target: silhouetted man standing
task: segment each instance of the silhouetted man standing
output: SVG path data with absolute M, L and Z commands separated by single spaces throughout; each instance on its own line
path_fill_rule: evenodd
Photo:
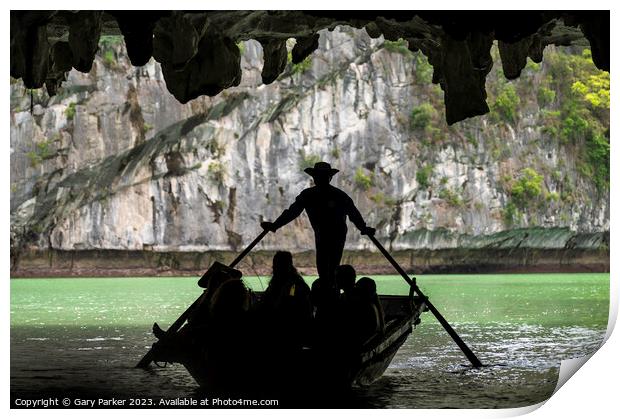
M 303 190 L 297 197 L 294 203 L 287 209 L 273 222 L 264 222 L 260 225 L 265 229 L 273 232 L 295 219 L 305 210 L 315 233 L 316 259 L 318 274 L 322 281 L 333 286 L 335 268 L 340 265 L 347 233 L 346 216 L 365 235 L 374 234 L 375 229 L 367 226 L 352 200 L 345 192 L 329 184 L 332 178 L 338 171 L 325 162 L 320 162 L 315 164 L 313 168 L 306 168 L 304 171 L 313 177 L 315 186 Z

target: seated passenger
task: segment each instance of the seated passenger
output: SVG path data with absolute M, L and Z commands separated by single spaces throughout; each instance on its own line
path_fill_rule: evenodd
M 312 283 L 311 294 L 311 300 L 315 310 L 314 319 L 320 323 L 324 321 L 328 323 L 333 323 L 333 317 L 338 310 L 339 300 L 339 290 L 333 287 L 331 283 L 323 280 L 319 277 Z
M 249 308 L 250 296 L 249 292 L 242 280 L 235 278 L 230 278 L 222 283 L 215 291 L 209 306 L 209 317 L 211 322 L 218 323 L 230 324 L 237 321 L 242 318 Z
M 339 346 L 343 336 L 342 331 L 341 309 L 339 289 L 335 285 L 335 281 L 323 281 L 322 278 L 318 278 L 312 283 L 311 293 L 312 303 L 314 307 L 314 319 L 312 333 L 312 339 L 313 343 L 316 347 L 326 351 L 326 354 L 332 352 L 334 345 Z
M 353 339 L 358 344 L 362 344 L 378 333 L 383 333 L 385 328 L 383 311 L 376 291 L 376 285 L 375 281 L 367 277 L 363 277 L 358 280 L 355 287 L 351 305 L 354 322 L 352 329 Z
M 210 310 L 214 294 L 222 284 L 231 279 L 235 279 L 239 280 L 243 275 L 240 271 L 229 267 L 219 262 L 214 262 L 204 275 L 200 279 L 197 284 L 205 290 L 198 300 L 188 317 L 188 324 L 179 332 L 181 336 L 188 333 L 190 329 L 201 328 L 207 325 Z M 166 336 L 164 331 L 157 323 L 153 323 L 153 333 L 160 340 Z
M 247 314 L 250 304 L 250 293 L 241 279 L 231 278 L 222 283 L 215 291 L 209 305 L 209 316 L 208 325 L 201 334 L 203 340 L 205 367 L 213 382 L 217 384 L 218 388 L 226 391 L 238 390 L 243 388 L 248 371 L 248 366 L 242 361 L 247 355 L 247 348 L 254 343 L 249 331 L 249 322 Z
M 336 284 L 339 289 L 343 294 L 348 295 L 353 291 L 355 284 L 356 276 L 356 272 L 354 268 L 350 265 L 341 265 L 336 268 L 335 272 L 335 276 Z
M 279 251 L 274 255 L 272 277 L 263 296 L 263 308 L 267 315 L 268 320 L 275 329 L 280 338 L 291 339 L 287 342 L 297 346 L 307 335 L 312 315 L 312 308 L 310 298 L 310 289 L 294 266 L 291 253 L 284 251 Z
M 350 265 L 339 265 L 335 271 L 335 281 L 338 288 L 339 295 L 338 302 L 337 319 L 340 337 L 339 340 L 350 340 L 348 333 L 350 326 L 356 320 L 353 318 L 352 307 L 352 299 L 354 299 L 354 289 L 356 277 L 356 270 Z M 342 342 L 347 345 L 348 345 L 348 342 Z
M 174 362 L 181 362 L 179 355 L 191 353 L 196 354 L 204 353 L 207 343 L 214 340 L 214 335 L 224 330 L 233 331 L 233 337 L 243 333 L 235 330 L 241 328 L 243 321 L 241 313 L 247 311 L 249 300 L 249 294 L 241 279 L 242 273 L 216 261 L 203 276 L 198 283 L 201 287 L 206 288 L 189 313 L 187 324 L 174 334 L 168 334 L 155 322 L 153 326 L 153 333 L 159 340 L 155 345 L 159 359 Z
M 267 288 L 264 293 L 263 298 L 264 304 L 274 309 L 280 306 L 285 298 L 296 291 L 297 286 L 308 291 L 309 295 L 309 289 L 293 265 L 292 260 L 292 253 L 284 251 L 277 251 L 273 258 L 272 271 L 272 277 Z
M 188 320 L 188 324 L 193 325 L 205 325 L 209 319 L 211 311 L 211 307 L 214 302 L 216 293 L 221 285 L 231 280 L 235 280 L 240 281 L 242 276 L 242 272 L 227 266 L 218 262 L 214 262 L 210 269 L 202 276 L 198 282 L 199 287 L 206 288 L 196 307 L 193 311 Z

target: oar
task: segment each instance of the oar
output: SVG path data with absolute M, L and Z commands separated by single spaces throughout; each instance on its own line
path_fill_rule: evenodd
M 415 281 L 410 278 L 407 274 L 373 235 L 368 235 L 369 238 L 398 272 L 419 296 L 455 342 L 475 368 L 482 367 L 482 364 L 473 352 L 469 348 L 447 321 L 429 300 L 421 291 L 418 287 Z
M 166 335 L 170 335 L 177 332 L 185 322 L 200 300 L 200 297 L 190 305 L 185 311 L 169 328 L 166 332 Z M 263 239 L 268 232 L 268 230 L 263 230 L 231 263 L 229 267 L 233 268 Z M 136 366 L 136 368 L 146 368 L 153 361 L 153 349 L 151 348 L 144 356 Z

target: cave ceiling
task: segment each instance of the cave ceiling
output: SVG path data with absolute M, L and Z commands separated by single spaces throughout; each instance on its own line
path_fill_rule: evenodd
M 438 83 L 444 92 L 447 122 L 451 124 L 490 111 L 486 102 L 485 79 L 492 67 L 491 46 L 497 40 L 504 74 L 508 80 L 519 77 L 528 57 L 538 63 L 542 61 L 544 48 L 548 45 L 578 45 L 591 47 L 594 64 L 600 69 L 609 71 L 610 42 L 609 11 L 258 11 L 11 11 L 10 30 L 10 71 L 13 78 L 22 79 L 27 89 L 45 88 L 53 96 L 71 68 L 84 72 L 90 72 L 101 35 L 123 35 L 132 65 L 143 66 L 152 57 L 160 63 L 168 90 L 183 104 L 202 95 L 214 96 L 223 90 L 238 85 L 241 79 L 240 54 L 237 42 L 253 39 L 261 43 L 264 57 L 262 76 L 264 84 L 272 83 L 284 71 L 287 61 L 286 39 L 295 38 L 296 43 L 291 52 L 293 63 L 301 62 L 318 47 L 318 32 L 323 29 L 332 30 L 339 25 L 364 28 L 373 39 L 382 36 L 388 40 L 406 39 L 410 51 L 420 51 L 427 56 L 434 70 L 432 83 Z

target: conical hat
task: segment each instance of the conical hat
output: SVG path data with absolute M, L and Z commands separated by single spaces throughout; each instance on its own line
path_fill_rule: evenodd
M 221 263 L 216 261 L 211 266 L 200 279 L 197 284 L 202 288 L 206 288 L 209 282 L 213 279 L 217 277 L 222 275 L 227 277 L 234 278 L 238 279 L 242 277 L 242 272 L 233 268 L 231 268 Z

